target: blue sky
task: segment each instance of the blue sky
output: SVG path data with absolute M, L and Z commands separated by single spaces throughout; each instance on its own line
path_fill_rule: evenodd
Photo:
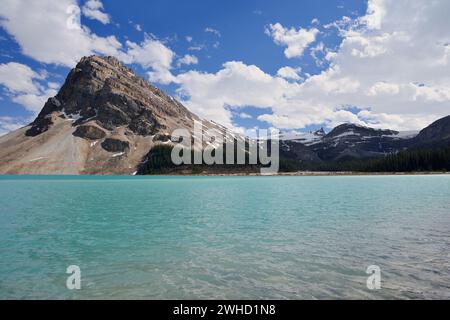
M 294 27 L 305 26 L 310 26 L 313 19 L 318 19 L 326 23 L 330 23 L 339 19 L 345 15 L 363 14 L 366 9 L 366 0 L 341 1 L 337 0 L 299 1 L 293 0 L 274 1 L 260 0 L 239 1 L 237 0 L 219 1 L 204 0 L 188 1 L 170 0 L 150 1 L 132 0 L 127 2 L 126 6 L 116 1 L 104 2 L 105 7 L 112 17 L 114 23 L 118 23 L 121 27 L 113 29 L 114 33 L 124 39 L 128 38 L 134 41 L 142 41 L 143 34 L 135 29 L 135 25 L 139 24 L 144 32 L 151 33 L 160 39 L 167 40 L 170 48 L 179 54 L 190 53 L 189 48 L 204 45 L 205 49 L 196 53 L 200 59 L 197 69 L 213 72 L 218 70 L 224 62 L 235 60 L 257 65 L 268 73 L 275 73 L 279 68 L 288 64 L 305 67 L 307 72 L 317 72 L 315 65 L 309 55 L 298 61 L 287 61 L 279 47 L 273 45 L 272 41 L 264 32 L 266 26 L 272 23 L 281 22 L 285 25 Z M 85 23 L 99 34 L 106 35 L 111 31 L 111 26 L 104 27 L 95 21 L 86 19 Z M 335 33 L 323 39 L 332 46 L 340 43 L 339 37 Z M 206 27 L 220 31 L 220 36 L 209 32 L 205 32 Z M 194 37 L 192 43 L 185 41 L 186 36 Z M 213 47 L 215 43 L 219 43 L 218 49 Z
M 329 128 L 343 122 L 356 122 L 361 124 L 402 129 L 414 129 L 447 112 L 443 105 L 447 100 L 447 77 L 439 75 L 420 78 L 414 74 L 408 78 L 392 77 L 391 73 L 405 74 L 403 69 L 395 70 L 399 64 L 390 66 L 389 61 L 402 58 L 399 53 L 405 55 L 403 48 L 389 47 L 400 33 L 416 35 L 418 28 L 406 27 L 410 20 L 399 6 L 379 0 L 257 1 L 220 1 L 130 0 L 125 3 L 117 1 L 43 0 L 37 4 L 26 0 L 4 0 L 0 14 L 0 134 L 27 122 L 39 111 L 39 103 L 56 92 L 70 69 L 81 55 L 112 53 L 154 84 L 180 99 L 186 106 L 202 116 L 235 128 L 276 127 L 287 130 L 310 130 L 323 126 Z M 67 8 L 74 5 L 80 8 L 80 30 L 65 30 L 63 23 L 71 13 Z M 425 39 L 431 43 L 447 43 L 448 34 L 434 34 Z M 417 0 L 423 4 L 416 14 L 438 15 L 439 8 L 427 11 L 426 2 Z M 423 54 L 447 54 L 447 45 L 442 45 L 434 51 Z M 418 106 L 408 110 L 406 106 L 413 100 Z M 422 70 L 430 70 L 430 65 L 424 65 Z M 16 74 L 18 79 L 11 79 L 10 73 Z M 367 72 L 375 73 L 369 80 Z

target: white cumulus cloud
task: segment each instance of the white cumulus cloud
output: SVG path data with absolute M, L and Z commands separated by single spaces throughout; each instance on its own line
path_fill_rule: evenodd
M 274 42 L 279 45 L 287 47 L 284 52 L 287 58 L 301 57 L 305 49 L 312 43 L 316 40 L 316 37 L 319 32 L 319 30 L 315 28 L 307 29 L 299 28 L 298 30 L 294 28 L 287 28 L 283 27 L 279 22 L 275 24 L 270 24 L 266 29 L 266 34 L 273 38 Z
M 294 80 L 300 80 L 302 79 L 300 75 L 299 74 L 301 70 L 301 68 L 294 68 L 286 66 L 281 68 L 277 71 L 277 75 L 280 77 L 287 79 Z
M 0 24 L 17 42 L 21 49 L 22 53 L 38 61 L 73 67 L 81 57 L 95 53 L 118 56 L 121 43 L 113 36 L 102 37 L 93 33 L 87 28 L 80 24 L 81 11 L 76 0 L 42 0 L 38 1 L 30 0 L 2 0 L 0 7 Z
M 400 89 L 399 85 L 390 83 L 382 82 L 377 82 L 369 89 L 368 94 L 370 96 L 376 96 L 380 94 L 383 95 L 395 95 L 399 93 Z
M 197 57 L 193 55 L 186 54 L 186 55 L 179 59 L 178 58 L 177 65 L 177 66 L 186 65 L 191 65 L 198 64 L 198 62 L 199 62 Z
M 178 90 L 181 99 L 189 109 L 205 118 L 215 120 L 229 127 L 234 127 L 231 120 L 232 114 L 227 106 L 237 107 L 254 106 L 263 108 L 275 106 L 289 90 L 290 84 L 284 79 L 277 77 L 273 77 L 254 65 L 247 65 L 242 62 L 236 61 L 231 61 L 224 64 L 222 69 L 215 73 L 206 73 L 195 71 L 190 71 L 177 76 L 177 81 L 180 86 Z
M 249 114 L 244 112 L 240 112 L 242 113 L 239 113 L 239 117 L 242 119 L 250 119 L 254 118 Z
M 30 93 L 35 93 L 39 92 L 39 85 L 34 81 L 37 79 L 42 79 L 43 76 L 34 71 L 26 65 L 14 62 L 11 62 L 6 64 L 0 64 L 0 84 L 6 87 L 9 91 L 13 92 Z
M 141 65 L 142 67 L 151 69 L 148 73 L 150 81 L 167 84 L 175 81 L 175 77 L 171 74 L 172 63 L 175 56 L 175 53 L 161 42 L 161 41 L 147 37 L 143 42 L 139 44 L 129 41 L 125 42 L 128 48 L 126 54 L 121 57 L 127 63 L 136 63 Z
M 26 124 L 31 121 L 27 121 L 21 118 L 5 116 L 0 116 L 0 136 L 1 136 L 8 133 L 8 132 L 13 131 L 22 127 L 26 125 Z
M 103 24 L 107 24 L 110 23 L 110 16 L 101 10 L 103 10 L 104 9 L 103 4 L 100 0 L 88 0 L 86 2 L 82 8 L 83 15 L 90 19 L 97 20 Z
M 48 98 L 57 94 L 55 83 L 43 84 L 39 81 L 46 79 L 46 75 L 39 74 L 26 65 L 14 62 L 11 62 L 6 64 L 0 64 L 0 85 L 7 89 L 7 94 L 11 99 L 13 101 L 25 107 L 25 108 L 33 113 L 39 112 Z

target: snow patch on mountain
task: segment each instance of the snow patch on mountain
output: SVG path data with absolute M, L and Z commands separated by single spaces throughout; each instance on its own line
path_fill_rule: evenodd
M 278 136 L 279 140 L 284 141 L 290 141 L 298 143 L 301 143 L 307 146 L 313 145 L 321 142 L 323 138 L 326 134 L 323 128 L 319 130 L 314 132 L 296 132 L 298 131 L 283 132 Z

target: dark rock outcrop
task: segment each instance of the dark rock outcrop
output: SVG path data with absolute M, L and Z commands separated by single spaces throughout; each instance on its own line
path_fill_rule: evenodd
M 90 125 L 81 125 L 83 126 L 78 126 L 73 135 L 87 140 L 97 140 L 102 139 L 106 137 L 106 132 L 101 129 L 97 127 Z
M 36 136 L 48 130 L 53 123 L 52 118 L 52 114 L 53 112 L 61 110 L 61 102 L 55 97 L 48 99 L 48 100 L 39 114 L 32 124 L 31 128 L 26 131 L 25 135 L 32 137 Z
M 415 144 L 419 144 L 442 143 L 446 143 L 450 142 L 450 116 L 448 116 L 443 118 L 436 121 L 426 128 L 422 130 L 414 140 Z
M 171 141 L 172 137 L 170 135 L 164 134 L 156 134 L 153 138 L 153 142 L 166 142 Z
M 326 135 L 326 133 L 323 127 L 322 128 L 314 132 L 315 135 L 318 136 L 322 136 L 322 137 Z
M 117 140 L 119 139 L 106 138 L 101 144 L 102 148 L 105 150 L 109 152 L 127 152 L 130 148 L 129 142 L 127 141 Z

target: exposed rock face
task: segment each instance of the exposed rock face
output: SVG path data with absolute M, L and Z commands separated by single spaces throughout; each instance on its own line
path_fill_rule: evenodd
M 166 142 L 171 141 L 171 136 L 167 134 L 157 134 L 153 137 L 153 141 L 156 142 Z
M 26 135 L 34 137 L 48 130 L 53 123 L 52 118 L 52 113 L 61 110 L 61 102 L 55 97 L 51 97 L 46 103 L 38 116 L 32 124 L 31 128 L 26 131 Z
M 120 152 L 125 152 L 129 150 L 130 146 L 129 142 L 116 139 L 108 138 L 101 143 L 102 148 L 109 152 L 115 152 L 113 153 Z
M 106 137 L 106 135 L 105 131 L 95 126 L 89 125 L 82 125 L 77 127 L 73 134 L 74 136 L 82 138 L 89 140 L 97 140 L 102 139 Z
M 323 127 L 322 128 L 314 132 L 315 135 L 318 136 L 322 136 L 322 137 L 326 135 L 326 133 Z
M 446 143 L 450 142 L 450 116 L 447 116 L 433 123 L 429 126 L 421 131 L 418 136 L 414 139 L 416 144 L 426 144 L 438 142 L 439 143 Z
M 58 111 L 67 117 L 77 117 L 76 125 L 93 120 L 100 126 L 107 130 L 113 130 L 119 127 L 124 126 L 135 134 L 144 136 L 151 135 L 168 128 L 167 118 L 176 119 L 190 119 L 194 116 L 182 105 L 153 86 L 143 79 L 137 76 L 128 68 L 122 65 L 116 58 L 91 56 L 83 58 L 70 73 L 57 96 L 48 100 L 41 112 L 28 131 L 26 135 L 35 136 L 48 130 L 53 122 L 49 115 Z

